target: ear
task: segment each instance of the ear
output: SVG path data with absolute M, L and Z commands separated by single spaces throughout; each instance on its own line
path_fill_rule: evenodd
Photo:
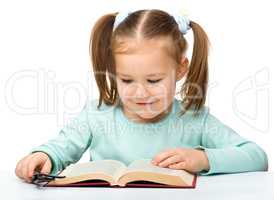
M 178 68 L 176 70 L 176 81 L 178 81 L 182 79 L 187 72 L 188 70 L 189 61 L 188 61 L 187 57 L 182 57 L 181 62 L 178 66 Z

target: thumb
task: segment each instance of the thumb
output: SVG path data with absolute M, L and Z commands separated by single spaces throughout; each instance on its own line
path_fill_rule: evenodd
M 51 172 L 51 166 L 52 168 L 51 160 L 48 158 L 44 164 L 41 170 L 41 173 L 48 174 Z

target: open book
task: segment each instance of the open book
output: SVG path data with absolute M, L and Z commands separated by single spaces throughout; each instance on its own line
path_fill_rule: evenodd
M 192 174 L 184 170 L 179 170 L 160 167 L 156 166 L 152 164 L 150 159 L 145 159 L 137 160 L 131 163 L 127 166 L 123 163 L 116 160 L 109 160 L 98 160 L 85 163 L 81 163 L 73 164 L 69 166 L 60 173 L 59 176 L 65 176 L 64 178 L 60 178 L 50 181 L 46 186 L 99 186 L 122 187 L 174 187 L 195 188 L 197 175 L 196 174 Z

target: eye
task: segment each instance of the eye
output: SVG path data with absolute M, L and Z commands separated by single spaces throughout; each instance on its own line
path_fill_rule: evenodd
M 131 83 L 132 81 L 133 80 L 122 79 L 121 78 L 122 82 L 127 83 Z
M 156 80 L 147 80 L 148 82 L 153 84 L 158 82 L 162 80 L 163 79 L 158 79 Z M 127 83 L 128 84 L 132 82 L 132 80 L 126 79 L 122 79 L 120 80 L 124 83 Z
M 149 83 L 156 83 L 162 80 L 163 79 L 159 79 L 155 80 L 148 80 Z

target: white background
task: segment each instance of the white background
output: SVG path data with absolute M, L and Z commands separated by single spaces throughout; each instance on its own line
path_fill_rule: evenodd
M 185 1 L 139 1 L 106 0 L 102 1 L 64 1 L 13 0 L 5 1 L 0 0 L 0 89 L 1 93 L 0 98 L 1 128 L 0 151 L 1 161 L 0 170 L 14 170 L 17 161 L 27 154 L 34 147 L 56 136 L 64 124 L 81 109 L 87 97 L 92 98 L 98 98 L 98 92 L 94 80 L 91 75 L 91 65 L 89 57 L 89 39 L 91 28 L 97 18 L 106 13 L 118 11 L 127 8 L 176 8 L 183 9 L 190 19 L 200 24 L 206 31 L 211 41 L 210 68 L 210 83 L 207 104 L 211 108 L 211 113 L 238 132 L 242 136 L 254 141 L 264 148 L 268 155 L 269 161 L 269 170 L 273 172 L 274 156 L 273 110 L 273 60 L 274 44 L 273 11 L 270 0 L 242 1 L 197 1 L 193 0 Z M 88 161 L 88 155 L 85 153 L 81 161 Z M 191 31 L 186 37 L 191 41 Z M 192 55 L 190 50 L 187 55 Z

